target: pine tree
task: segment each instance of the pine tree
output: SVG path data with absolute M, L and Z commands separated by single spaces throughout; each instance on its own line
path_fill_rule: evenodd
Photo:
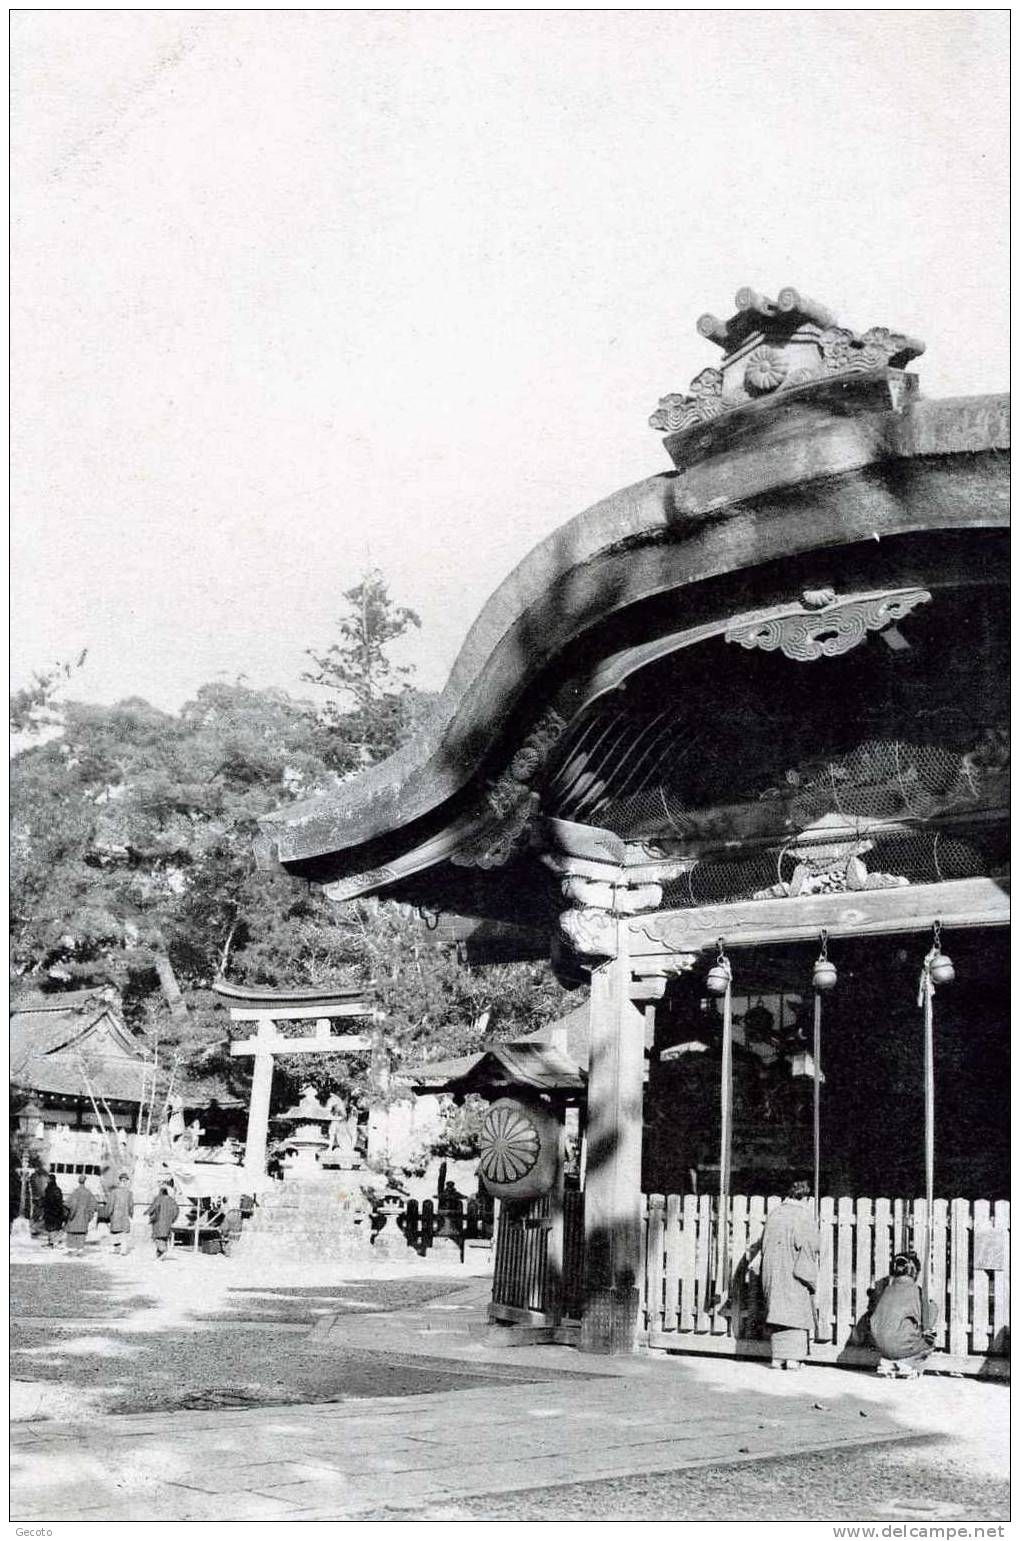
M 388 655 L 391 645 L 422 624 L 416 612 L 391 600 L 386 579 L 378 568 L 369 568 L 356 586 L 343 594 L 348 606 L 338 621 L 339 638 L 323 651 L 306 650 L 315 667 L 302 674 L 302 679 L 331 693 L 320 717 L 326 725 L 343 728 L 346 741 L 356 746 L 360 764 L 371 764 L 391 753 L 414 726 L 422 699 L 411 683 L 414 665 L 396 665 Z

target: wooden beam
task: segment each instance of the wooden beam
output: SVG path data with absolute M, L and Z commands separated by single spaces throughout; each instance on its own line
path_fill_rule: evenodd
M 357 1017 L 373 1017 L 374 1009 L 363 1001 L 332 1005 L 326 1013 L 321 1003 L 316 1005 L 274 1008 L 235 1006 L 230 1007 L 230 1018 L 236 1022 L 286 1021 L 311 1019 L 316 1020 L 326 1017 L 330 1019 Z
M 233 1057 L 267 1054 L 310 1054 L 372 1052 L 372 1039 L 364 1035 L 336 1035 L 338 1036 L 297 1039 L 258 1037 L 235 1041 L 230 1044 L 230 1052 Z
M 770 1354 L 769 1342 L 743 1339 L 735 1340 L 728 1335 L 682 1333 L 657 1330 L 642 1335 L 649 1349 L 677 1354 L 702 1354 L 739 1358 L 768 1359 Z M 987 1355 L 963 1354 L 957 1355 L 935 1352 L 925 1364 L 929 1372 L 967 1375 L 985 1379 L 1009 1379 L 1011 1360 L 1007 1357 L 998 1358 Z M 878 1351 L 871 1348 L 811 1341 L 807 1364 L 812 1362 L 873 1369 L 880 1357 Z
M 630 997 L 632 1001 L 642 1003 L 659 1001 L 664 997 L 668 981 L 665 975 L 643 977 L 632 983 L 630 990 Z
M 925 931 L 939 918 L 947 930 L 1009 925 L 1009 879 L 976 878 L 946 883 L 793 898 L 751 901 L 659 912 L 629 921 L 631 967 L 640 975 L 642 958 L 656 964 L 664 955 L 704 950 L 723 937 L 728 948 L 813 940 L 824 928 L 832 938 L 877 936 Z

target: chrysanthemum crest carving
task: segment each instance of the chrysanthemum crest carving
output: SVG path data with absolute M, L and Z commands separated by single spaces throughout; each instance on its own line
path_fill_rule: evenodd
M 704 368 L 692 381 L 686 393 L 672 393 L 663 397 L 648 421 L 651 427 L 669 437 L 688 431 L 752 401 L 776 395 L 840 375 L 890 369 L 900 371 L 924 350 L 924 343 L 880 325 L 859 334 L 838 324 L 834 314 L 793 288 L 781 289 L 776 301 L 745 287 L 736 293 L 736 313 L 725 323 L 709 313 L 698 320 L 698 332 L 724 350 L 720 368 Z

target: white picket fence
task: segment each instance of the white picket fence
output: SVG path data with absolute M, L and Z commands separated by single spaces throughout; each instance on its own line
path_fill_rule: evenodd
M 768 1352 L 761 1329 L 760 1295 L 751 1261 L 759 1242 L 768 1212 L 781 1201 L 779 1197 L 732 1195 L 727 1202 L 723 1237 L 718 1232 L 718 1200 L 708 1195 L 651 1195 L 645 1198 L 645 1248 L 641 1283 L 644 1326 L 651 1346 L 710 1352 L 755 1354 Z M 940 1312 L 936 1345 L 948 1366 L 972 1373 L 1004 1373 L 1009 1353 L 1009 1203 L 935 1199 L 932 1211 L 932 1294 Z M 872 1286 L 889 1273 L 893 1255 L 909 1247 L 923 1256 L 927 1221 L 925 1200 L 825 1198 L 820 1202 L 820 1275 L 816 1299 L 818 1322 L 811 1357 L 832 1361 L 866 1363 L 875 1356 L 861 1330 Z

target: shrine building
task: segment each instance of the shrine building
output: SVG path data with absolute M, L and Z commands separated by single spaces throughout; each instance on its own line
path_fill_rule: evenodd
M 944 1309 L 939 1350 L 966 1370 L 1004 1357 L 1008 1347 L 1008 740 L 1007 659 L 1008 396 L 926 400 L 913 366 L 924 345 L 881 325 L 858 333 L 791 288 L 772 299 L 741 288 L 728 321 L 702 316 L 697 331 L 720 357 L 652 413 L 669 465 L 570 519 L 533 550 L 484 605 L 424 728 L 393 757 L 326 795 L 287 807 L 263 820 L 259 859 L 319 885 L 338 902 L 374 893 L 426 908 L 467 933 L 496 933 L 503 956 L 549 957 L 561 981 L 578 989 L 588 1028 L 583 1053 L 550 1038 L 450 1069 L 448 1081 L 491 1097 L 492 1189 L 503 1197 L 492 1316 L 549 1330 L 592 1351 L 629 1351 L 635 1344 L 756 1353 L 742 1280 L 766 1211 L 789 1171 L 812 1172 L 823 1245 L 817 1354 L 851 1360 L 867 1289 L 902 1245 L 916 1245 Z M 582 1151 L 573 1171 L 553 1161 L 537 1190 L 528 1163 L 577 1107 Z

